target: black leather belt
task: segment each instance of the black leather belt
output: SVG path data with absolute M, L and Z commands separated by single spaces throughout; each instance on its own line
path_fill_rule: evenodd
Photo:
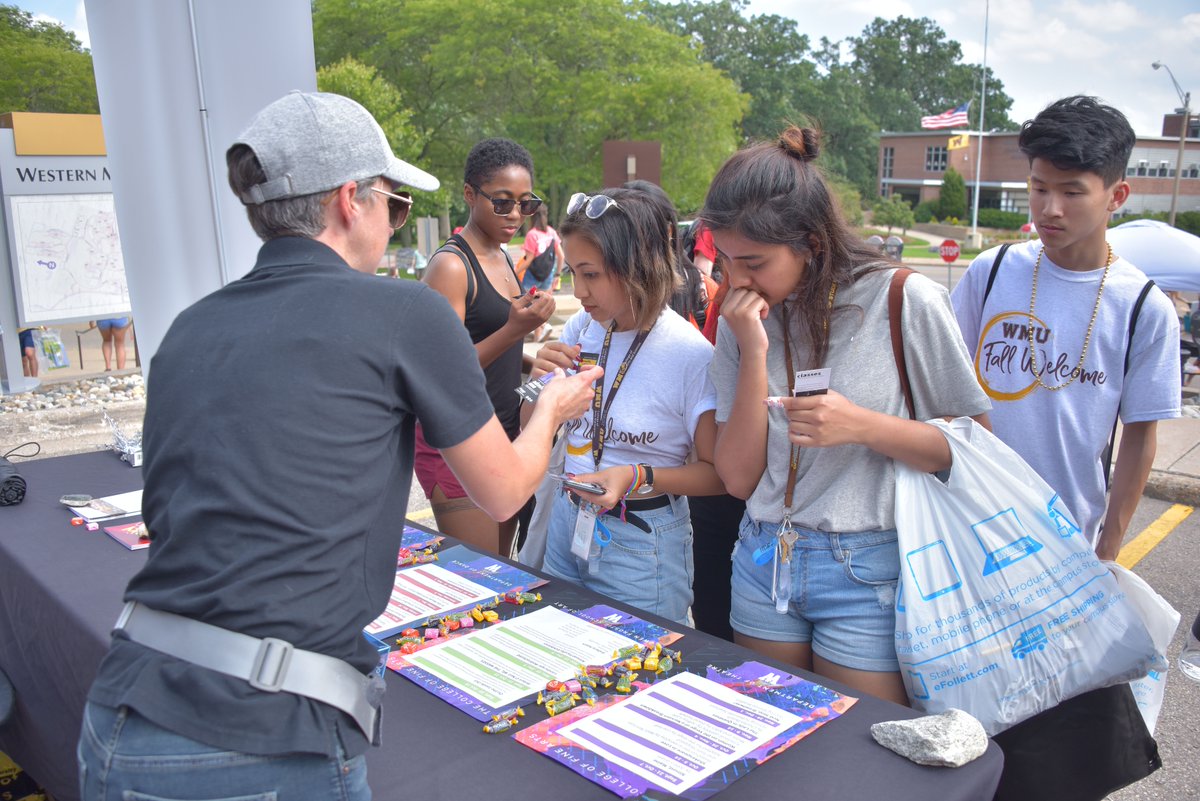
M 624 504 L 625 508 L 624 520 L 647 533 L 651 533 L 652 529 L 646 521 L 635 513 L 641 511 L 648 511 L 670 506 L 672 502 L 672 496 L 668 494 L 663 494 L 655 497 L 642 499 L 627 499 Z M 617 506 L 604 512 L 602 514 L 620 519 L 622 515 L 621 505 Z M 567 492 L 568 496 L 572 503 L 578 506 L 582 499 L 573 492 Z
M 635 499 L 626 499 L 625 504 L 626 509 L 632 511 L 647 511 L 665 507 L 671 505 L 671 497 L 668 493 L 649 498 Z

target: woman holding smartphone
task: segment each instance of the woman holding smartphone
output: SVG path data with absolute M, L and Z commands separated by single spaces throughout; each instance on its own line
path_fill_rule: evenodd
M 686 625 L 692 597 L 692 534 L 686 497 L 723 491 L 713 465 L 715 395 L 707 374 L 713 348 L 695 328 L 668 307 L 677 280 L 669 228 L 645 193 L 627 189 L 608 189 L 591 196 L 580 193 L 571 198 L 561 230 L 567 262 L 572 271 L 574 292 L 583 308 L 565 324 L 559 340 L 540 349 L 531 374 L 535 377 L 555 368 L 595 363 L 606 366 L 604 379 L 597 384 L 591 413 L 566 423 L 566 471 L 580 481 L 596 483 L 602 491 L 573 490 L 556 496 L 550 522 L 544 566 L 547 572 Z

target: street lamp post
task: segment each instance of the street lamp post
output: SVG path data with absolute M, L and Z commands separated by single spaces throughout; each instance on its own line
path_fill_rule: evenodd
M 1190 121 L 1190 92 L 1184 92 L 1179 85 L 1169 67 L 1161 62 L 1157 61 L 1152 64 L 1153 69 L 1158 70 L 1160 67 L 1166 69 L 1169 76 L 1182 102 L 1182 119 L 1172 197 L 1168 222 L 1171 227 L 1175 225 L 1176 215 L 1185 149 L 1186 139 Z

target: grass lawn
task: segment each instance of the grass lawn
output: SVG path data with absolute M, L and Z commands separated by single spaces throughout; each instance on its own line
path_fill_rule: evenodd
M 937 249 L 937 245 L 928 245 L 923 242 L 918 245 L 906 246 L 902 253 L 902 258 L 940 258 L 940 254 Z M 983 251 L 979 249 L 964 248 L 960 246 L 960 259 L 970 260 Z M 935 249 L 930 250 L 931 246 Z

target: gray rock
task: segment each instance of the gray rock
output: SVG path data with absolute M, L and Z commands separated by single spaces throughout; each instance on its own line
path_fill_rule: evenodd
M 952 708 L 943 713 L 914 719 L 881 722 L 871 725 L 871 734 L 878 743 L 918 764 L 934 766 L 959 767 L 981 756 L 987 750 L 988 738 L 980 722 L 968 713 Z

